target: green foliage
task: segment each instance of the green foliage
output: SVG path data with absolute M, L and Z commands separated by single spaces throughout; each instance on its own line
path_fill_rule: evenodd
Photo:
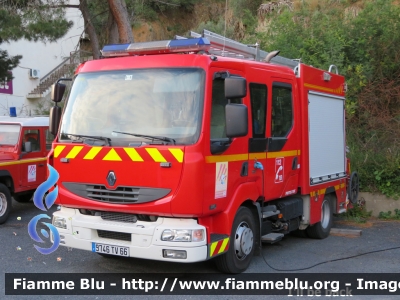
M 378 218 L 383 219 L 389 219 L 400 220 L 400 210 L 395 208 L 394 213 L 392 216 L 392 211 L 384 212 L 380 212 Z
M 286 9 L 277 14 L 275 9 L 271 11 L 264 17 L 268 20 L 265 32 L 249 33 L 261 42 L 261 48 L 269 51 L 279 49 L 283 57 L 300 58 L 303 63 L 326 69 L 333 63 L 345 77 L 349 89 L 346 95 L 347 123 L 347 142 L 350 149 L 349 157 L 352 163 L 352 169 L 359 172 L 362 189 L 368 191 L 378 191 L 390 197 L 396 198 L 400 197 L 400 140 L 396 137 L 400 136 L 399 122 L 400 118 L 400 60 L 400 36 L 398 32 L 400 28 L 400 6 L 387 0 L 341 1 L 323 0 L 319 1 L 300 1 L 294 10 Z
M 40 0 L 30 1 L 27 0 L 23 1 L 4 1 L 0 7 L 0 37 L 2 41 L 11 41 L 23 38 L 35 41 L 53 42 L 65 35 L 69 28 L 73 25 L 72 22 L 66 20 L 64 8 L 58 7 L 54 7 L 60 4 L 64 4 L 65 1 L 57 0 L 42 1 Z
M 9 71 L 10 71 L 18 65 L 20 60 L 23 57 L 19 55 L 12 57 L 10 57 L 7 52 L 8 51 L 2 50 L 0 48 L 0 83 L 11 80 L 13 78 L 10 73 Z
M 46 1 L 38 0 L 9 0 L 7 1 L 2 1 L 0 8 L 0 43 L 14 41 L 22 38 L 34 41 L 53 42 L 65 35 L 68 30 L 72 25 L 72 22 L 68 22 L 65 18 L 64 8 L 54 8 L 53 6 L 57 4 L 64 4 L 63 0 L 50 0 Z M 6 51 L 0 51 L 0 82 L 4 81 L 7 76 L 7 80 L 11 79 L 9 72 L 18 65 L 22 56 L 18 55 L 10 57 Z
M 359 205 L 355 205 L 353 208 L 346 210 L 348 211 L 340 216 L 349 221 L 351 221 L 359 223 L 365 223 L 367 220 L 372 214 L 371 210 L 370 212 L 368 212 L 366 211 L 364 206 Z

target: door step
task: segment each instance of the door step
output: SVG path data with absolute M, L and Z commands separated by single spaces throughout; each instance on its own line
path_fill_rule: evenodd
M 284 236 L 284 234 L 278 233 L 270 233 L 261 237 L 261 241 L 263 242 L 272 244 L 277 242 L 281 240 Z

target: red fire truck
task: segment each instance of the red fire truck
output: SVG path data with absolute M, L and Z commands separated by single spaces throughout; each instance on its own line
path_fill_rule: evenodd
M 49 132 L 49 117 L 0 117 L 0 224 L 4 223 L 8 218 L 12 205 L 12 197 L 19 202 L 28 202 L 32 197 L 35 190 L 46 178 L 46 165 L 47 155 L 51 148 L 51 144 L 53 137 Z
M 345 212 L 350 198 L 355 200 L 358 189 L 356 173 L 350 181 L 345 140 L 345 81 L 334 66 L 325 71 L 260 50 L 257 45 L 250 47 L 206 31 L 201 36 L 194 34 L 194 38 L 107 46 L 102 51 L 103 59 L 85 62 L 77 68 L 70 93 L 63 112 L 57 105 L 51 110 L 50 129 L 57 136 L 48 160 L 60 174 L 58 202 L 60 210 L 54 213 L 52 222 L 59 230 L 62 245 L 108 255 L 114 255 L 186 263 L 214 259 L 222 272 L 238 273 L 247 269 L 254 254 L 260 254 L 262 242 L 273 243 L 295 230 L 314 238 L 326 238 L 330 233 L 333 213 Z M 61 101 L 65 86 L 59 81 L 53 88 L 53 101 Z

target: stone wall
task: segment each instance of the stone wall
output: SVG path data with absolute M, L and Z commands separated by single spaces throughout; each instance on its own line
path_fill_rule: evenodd
M 375 194 L 363 192 L 359 192 L 359 199 L 364 198 L 366 202 L 366 210 L 368 211 L 372 211 L 372 216 L 373 216 L 377 217 L 381 211 L 385 212 L 392 211 L 392 215 L 393 214 L 395 209 L 400 209 L 400 200 L 397 200 L 391 199 L 383 195 L 379 194 Z

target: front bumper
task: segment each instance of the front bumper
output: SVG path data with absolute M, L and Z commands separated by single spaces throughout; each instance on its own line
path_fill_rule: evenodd
M 129 256 L 138 258 L 187 263 L 203 261 L 207 259 L 208 248 L 205 240 L 198 242 L 173 242 L 161 241 L 161 234 L 166 229 L 192 229 L 190 230 L 202 229 L 206 230 L 204 226 L 199 225 L 195 219 L 185 219 L 160 217 L 154 222 L 137 221 L 136 223 L 123 222 L 104 220 L 99 216 L 83 215 L 76 209 L 61 207 L 61 210 L 55 212 L 52 216 L 66 218 L 66 229 L 57 227 L 60 237 L 60 245 L 83 250 L 93 251 L 93 243 L 104 244 L 115 246 L 129 247 Z M 169 258 L 163 257 L 163 250 L 179 250 L 186 251 L 187 255 L 186 259 Z M 100 237 L 98 232 L 107 232 L 109 238 Z M 126 239 L 127 236 L 129 240 L 122 240 L 121 236 Z

